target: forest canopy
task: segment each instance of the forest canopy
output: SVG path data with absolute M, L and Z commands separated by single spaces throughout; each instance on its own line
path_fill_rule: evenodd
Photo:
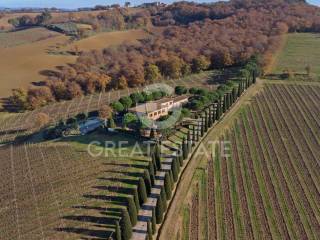
M 27 102 L 18 104 L 26 109 L 33 109 L 53 101 L 66 100 L 85 94 L 112 89 L 119 89 L 138 86 L 155 81 L 161 78 L 176 78 L 195 72 L 212 69 L 243 65 L 253 56 L 258 54 L 264 56 L 261 65 L 267 65 L 270 61 L 274 52 L 282 39 L 283 34 L 290 32 L 320 32 L 320 8 L 308 4 L 304 1 L 292 0 L 272 0 L 268 1 L 258 0 L 234 0 L 227 2 L 221 2 L 210 4 L 200 4 L 185 2 L 179 2 L 163 7 L 152 7 L 143 12 L 143 24 L 152 23 L 152 37 L 142 40 L 141 44 L 123 44 L 117 47 L 103 49 L 102 51 L 94 51 L 82 53 L 75 64 L 64 67 L 46 81 L 45 85 L 41 90 L 15 91 L 14 94 L 25 94 L 22 96 L 14 97 L 16 105 L 17 98 Z M 99 22 L 111 17 L 107 14 L 99 16 L 93 21 Z M 115 22 L 123 22 L 116 18 Z M 111 27 L 105 22 L 105 27 Z

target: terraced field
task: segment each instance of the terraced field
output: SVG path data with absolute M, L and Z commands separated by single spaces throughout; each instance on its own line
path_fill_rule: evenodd
M 199 232 L 198 239 L 320 239 L 320 180 L 319 176 L 320 142 L 320 121 L 319 114 L 320 86 L 315 84 L 267 84 L 238 114 L 236 122 L 224 135 L 223 139 L 226 144 L 230 144 L 229 156 L 220 154 L 222 147 L 218 146 L 212 159 L 208 159 L 207 170 L 207 185 L 200 188 L 206 190 L 207 198 L 200 201 L 200 212 L 204 211 L 208 213 L 207 217 L 198 217 L 198 220 L 186 219 L 182 221 L 192 229 L 197 228 L 192 232 Z M 186 235 L 184 230 L 187 226 L 181 228 L 182 239 L 193 239 Z M 189 212 L 194 215 L 193 197 L 188 202 L 192 202 Z

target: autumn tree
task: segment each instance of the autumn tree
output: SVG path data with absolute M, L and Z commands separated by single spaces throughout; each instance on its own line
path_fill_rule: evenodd
M 128 82 L 125 76 L 120 76 L 118 80 L 118 88 L 120 89 L 124 89 L 128 88 Z
M 38 115 L 37 113 L 35 117 L 34 124 L 35 128 L 41 129 L 43 127 L 47 125 L 50 121 L 50 117 L 45 113 L 38 113 Z
M 21 88 L 17 88 L 19 89 L 14 89 L 12 90 L 12 94 L 9 98 L 8 100 L 9 104 L 8 109 L 12 108 L 18 111 L 23 111 L 29 109 L 28 98 L 27 92 Z
M 173 56 L 166 60 L 162 60 L 157 62 L 157 66 L 159 67 L 161 74 L 167 77 L 175 79 L 180 77 L 181 75 L 181 69 L 183 65 L 183 62 L 179 57 Z
M 29 89 L 28 92 L 28 96 L 27 100 L 29 105 L 31 109 L 35 109 L 39 107 L 44 106 L 53 101 L 54 99 L 54 98 L 51 91 L 49 87 L 43 86 L 45 87 L 33 88 Z
M 149 64 L 149 65 L 145 67 L 145 77 L 146 81 L 150 82 L 154 82 L 158 81 L 161 77 L 161 74 L 158 67 L 157 66 L 153 64 Z
M 208 69 L 210 65 L 210 61 L 204 56 L 203 55 L 193 59 L 192 62 L 192 68 L 191 66 L 192 72 L 197 73 L 202 72 L 200 71 L 206 70 Z
M 107 126 L 107 122 L 112 116 L 113 111 L 111 107 L 107 105 L 105 105 L 101 107 L 99 111 L 99 118 L 103 120 L 104 121 L 104 125 L 105 127 Z

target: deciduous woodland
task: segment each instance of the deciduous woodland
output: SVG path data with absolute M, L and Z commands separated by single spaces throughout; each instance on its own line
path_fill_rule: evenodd
M 143 16 L 145 22 L 151 21 L 155 27 L 150 28 L 153 36 L 136 45 L 123 44 L 117 47 L 105 49 L 101 51 L 82 52 L 76 63 L 62 68 L 56 72 L 52 72 L 42 87 L 25 90 L 14 91 L 10 99 L 12 104 L 22 110 L 27 109 L 33 109 L 48 104 L 49 102 L 72 99 L 79 96 L 112 89 L 119 89 L 138 86 L 164 78 L 176 78 L 203 70 L 242 65 L 251 57 L 258 54 L 263 56 L 261 64 L 266 65 L 271 61 L 272 54 L 279 44 L 283 35 L 288 32 L 318 32 L 320 28 L 320 9 L 303 1 L 286 0 L 272 0 L 268 1 L 252 0 L 241 1 L 233 0 L 234 1 L 209 4 L 199 4 L 184 2 L 176 3 L 165 7 L 149 8 L 147 13 Z

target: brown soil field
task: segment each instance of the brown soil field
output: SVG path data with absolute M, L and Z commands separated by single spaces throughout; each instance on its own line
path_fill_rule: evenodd
M 1 80 L 0 97 L 7 97 L 11 92 L 11 88 L 24 87 L 28 87 L 30 83 L 37 82 L 45 80 L 45 76 L 40 75 L 40 70 L 53 69 L 57 66 L 63 65 L 67 63 L 71 63 L 75 61 L 76 57 L 63 55 L 49 55 L 47 51 L 60 44 L 65 44 L 69 39 L 68 37 L 57 33 L 55 36 L 47 39 L 10 48 L 0 48 L 0 56 L 1 54 L 0 63 Z
M 21 31 L 9 32 L 4 32 L 0 33 L 0 49 L 3 48 L 9 48 L 14 47 L 20 45 L 33 43 L 39 41 L 46 40 L 50 38 L 59 36 L 61 34 L 46 29 L 44 28 L 39 27 L 35 28 L 31 28 L 26 30 Z
M 83 39 L 84 40 L 77 41 L 71 44 L 64 48 L 64 50 L 68 51 L 72 51 L 76 47 L 78 47 L 80 51 L 87 51 L 101 49 L 111 46 L 116 45 L 127 42 L 130 43 L 135 43 L 139 42 L 137 40 L 146 38 L 148 35 L 148 33 L 142 29 L 138 29 L 136 30 L 120 31 L 110 32 L 100 33 L 91 37 Z

